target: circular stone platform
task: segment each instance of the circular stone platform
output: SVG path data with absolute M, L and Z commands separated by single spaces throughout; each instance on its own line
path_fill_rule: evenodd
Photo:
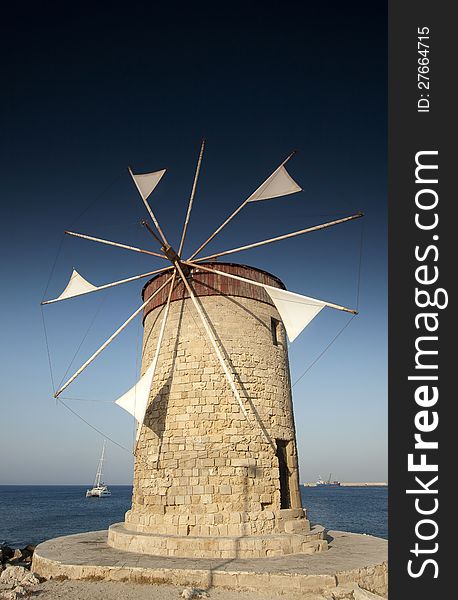
M 165 556 L 203 558 L 257 558 L 295 554 L 299 553 L 310 554 L 328 549 L 327 542 L 324 538 L 324 528 L 316 524 L 311 530 L 307 520 L 302 519 L 292 524 L 300 526 L 304 521 L 310 529 L 306 532 L 295 532 L 260 536 L 217 537 L 181 536 L 165 535 L 136 532 L 127 529 L 123 523 L 118 523 L 110 526 L 108 532 L 108 545 L 113 548 L 125 551 L 158 556 Z
M 153 556 L 114 549 L 107 545 L 107 531 L 98 531 L 56 538 L 38 545 L 34 554 L 32 571 L 44 578 L 93 579 L 157 584 L 164 583 L 182 586 L 191 586 L 209 590 L 213 587 L 222 587 L 231 589 L 280 591 L 284 593 L 304 591 L 317 592 L 350 583 L 356 583 L 365 589 L 383 596 L 387 596 L 387 541 L 377 537 L 334 531 L 328 532 L 327 537 L 330 550 L 309 555 L 300 554 L 258 559 L 227 559 L 185 558 Z

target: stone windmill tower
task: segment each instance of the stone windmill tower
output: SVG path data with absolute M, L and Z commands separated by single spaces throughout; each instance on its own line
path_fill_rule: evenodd
M 288 361 L 287 337 L 291 342 L 324 307 L 355 313 L 347 308 L 290 292 L 277 277 L 259 269 L 239 264 L 215 262 L 218 257 L 359 218 L 362 213 L 198 259 L 197 255 L 247 203 L 302 191 L 284 168 L 291 154 L 186 261 L 181 257 L 204 149 L 203 143 L 178 251 L 170 246 L 147 200 L 165 171 L 143 174 L 131 174 L 155 227 L 142 223 L 161 245 L 158 253 L 69 232 L 80 237 L 158 256 L 171 262 L 171 266 L 101 286 L 95 287 L 74 271 L 66 290 L 52 302 L 153 275 L 143 289 L 143 304 L 55 394 L 57 398 L 137 314 L 143 313 L 144 329 L 142 375 L 137 384 L 115 402 L 137 419 L 133 501 L 124 523 L 110 526 L 109 545 L 120 549 L 156 555 L 203 557 L 257 557 L 315 551 L 326 548 L 322 527 L 311 527 L 301 504 L 295 432 Z

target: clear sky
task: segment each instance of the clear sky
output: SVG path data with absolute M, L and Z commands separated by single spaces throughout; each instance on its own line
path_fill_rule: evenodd
M 162 261 L 62 235 L 66 228 L 155 250 L 153 241 L 138 223 L 146 214 L 125 168 L 130 165 L 139 172 L 169 169 L 151 199 L 161 223 L 173 242 L 179 240 L 201 138 L 206 137 L 207 145 L 186 244 L 189 253 L 268 176 L 292 149 L 300 150 L 287 167 L 305 192 L 248 206 L 208 248 L 222 250 L 364 210 L 365 219 L 228 257 L 269 271 L 280 277 L 290 290 L 352 307 L 356 305 L 361 232 L 364 227 L 359 314 L 293 390 L 302 482 L 330 474 L 344 481 L 383 481 L 387 479 L 386 116 L 386 10 L 384 2 L 333 2 L 283 4 L 274 11 L 263 4 L 211 11 L 192 6 L 165 10 L 134 3 L 115 9 L 64 7 L 56 13 L 38 4 L 11 9 L 1 25 L 7 65 L 3 78 L 1 141 L 2 173 L 1 184 L 1 298 L 0 483 L 91 483 L 104 439 L 53 399 L 40 305 L 44 292 L 51 298 L 64 289 L 73 266 L 95 286 L 160 267 Z M 80 344 L 70 375 L 140 303 L 142 281 L 44 308 L 55 385 L 62 379 Z M 110 403 L 134 383 L 138 374 L 141 324 L 138 318 L 67 393 L 69 407 L 127 449 L 132 446 L 133 418 Z M 295 382 L 350 318 L 347 314 L 325 309 L 290 347 L 291 379 Z M 132 482 L 133 461 L 129 453 L 110 442 L 107 448 L 106 479 L 111 484 Z

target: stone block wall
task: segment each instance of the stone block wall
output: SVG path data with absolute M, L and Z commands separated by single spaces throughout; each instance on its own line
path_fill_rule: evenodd
M 141 430 L 136 452 L 132 509 L 126 515 L 126 527 L 131 531 L 180 536 L 255 536 L 285 532 L 296 533 L 309 531 L 309 525 L 301 506 L 293 413 L 292 409 L 286 336 L 278 313 L 265 294 L 265 300 L 227 295 L 203 295 L 198 298 L 209 320 L 235 380 L 248 416 L 247 420 L 231 390 L 190 298 L 183 297 L 172 302 L 144 424 Z M 150 364 L 155 351 L 164 308 L 161 304 L 145 315 L 142 373 Z M 287 505 L 282 504 L 280 489 L 280 466 L 277 454 L 277 440 L 285 440 L 287 471 Z M 277 322 L 277 345 L 272 338 L 272 318 Z

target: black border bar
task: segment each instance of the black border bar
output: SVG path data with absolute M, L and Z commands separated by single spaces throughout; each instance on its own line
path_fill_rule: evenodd
M 453 3 L 418 0 L 390 0 L 389 5 L 389 347 L 389 585 L 391 599 L 431 600 L 456 595 L 456 585 L 451 580 L 457 553 L 454 549 L 455 522 L 452 504 L 457 494 L 458 470 L 454 464 L 457 453 L 455 441 L 458 437 L 455 413 L 458 400 L 452 373 L 458 369 L 453 339 L 458 333 L 457 320 L 454 316 L 453 276 L 456 272 L 458 230 L 455 225 L 458 202 L 457 126 L 456 67 L 458 27 Z M 445 290 L 436 297 L 442 306 L 448 294 L 448 307 L 421 306 L 427 302 L 426 294 L 418 295 L 418 290 L 428 291 L 434 305 L 434 293 L 439 289 Z M 408 455 L 413 454 L 412 462 L 438 466 L 438 471 L 409 471 Z M 422 434 L 420 439 L 438 443 L 438 448 L 415 448 L 415 434 Z M 409 376 L 437 376 L 437 380 L 409 380 Z M 407 490 L 423 489 L 416 475 L 431 492 L 406 493 Z M 418 163 L 438 169 L 422 168 L 415 173 Z M 418 317 L 422 312 L 437 315 L 429 318 Z M 426 321 L 432 329 L 437 325 L 435 332 L 426 330 Z M 434 403 L 434 388 L 437 388 L 438 398 Z

